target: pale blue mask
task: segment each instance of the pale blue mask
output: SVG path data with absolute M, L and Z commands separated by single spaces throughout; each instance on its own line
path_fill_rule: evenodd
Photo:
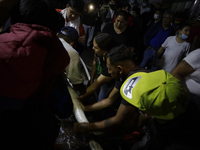
M 130 3 L 133 4 L 136 2 L 134 0 L 130 0 Z
M 180 35 L 181 39 L 185 40 L 189 37 L 187 35 L 183 34 Z
M 148 5 L 146 3 L 142 3 L 142 6 L 145 7 Z

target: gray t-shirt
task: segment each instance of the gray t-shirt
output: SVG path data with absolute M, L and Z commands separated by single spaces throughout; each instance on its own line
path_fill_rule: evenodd
M 162 46 L 165 50 L 165 51 L 161 58 L 157 64 L 157 69 L 163 69 L 168 72 L 170 73 L 184 57 L 189 53 L 190 45 L 188 42 L 178 43 L 176 40 L 176 36 L 171 36 L 169 37 L 168 37 L 162 45 Z

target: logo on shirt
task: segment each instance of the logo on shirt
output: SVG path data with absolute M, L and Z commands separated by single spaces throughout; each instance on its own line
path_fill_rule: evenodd
M 127 80 L 123 88 L 123 91 L 124 95 L 130 99 L 132 99 L 132 90 L 136 85 L 140 79 L 142 77 L 140 76 L 132 78 L 131 78 Z

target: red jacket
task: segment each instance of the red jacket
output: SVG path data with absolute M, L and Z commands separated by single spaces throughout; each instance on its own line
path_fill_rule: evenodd
M 56 79 L 57 75 L 61 73 L 68 64 L 70 59 L 68 54 L 60 41 L 57 37 L 55 33 L 48 28 L 39 25 L 18 23 L 11 26 L 9 33 L 5 33 L 0 35 L 0 95 L 8 97 L 20 99 L 24 100 L 28 98 L 35 93 L 39 93 L 47 96 L 50 92 Z

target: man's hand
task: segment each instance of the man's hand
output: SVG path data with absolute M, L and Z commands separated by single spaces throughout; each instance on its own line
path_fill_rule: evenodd
M 89 123 L 74 123 L 74 129 L 75 133 L 84 133 L 89 132 L 89 126 L 88 128 Z

